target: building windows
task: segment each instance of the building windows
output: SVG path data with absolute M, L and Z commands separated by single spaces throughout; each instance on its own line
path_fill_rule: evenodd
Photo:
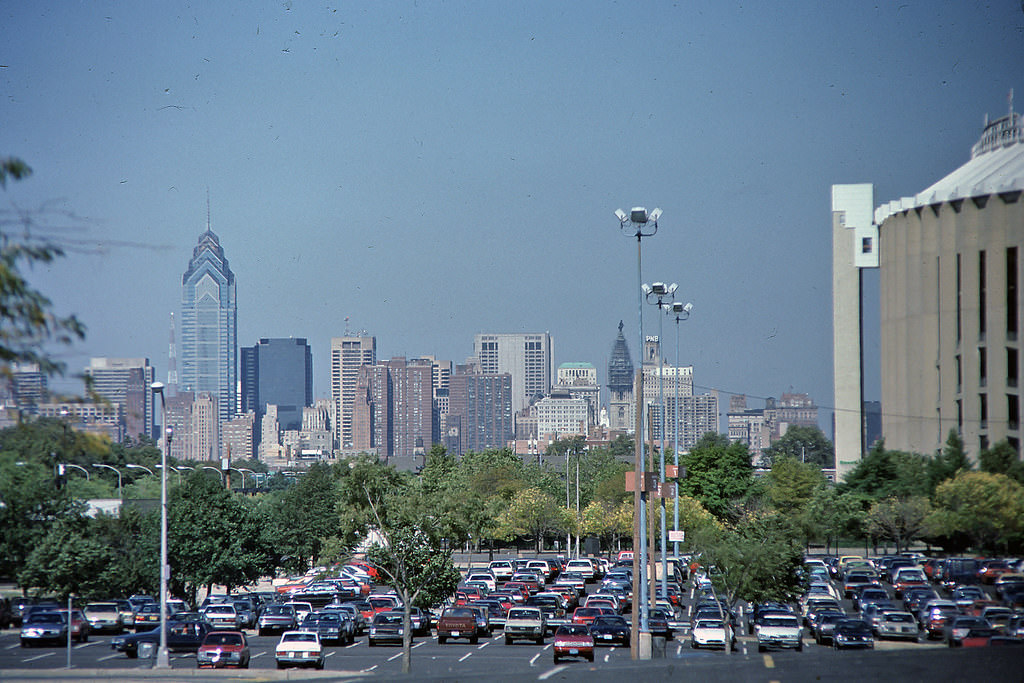
M 979 252 L 978 294 L 979 314 L 979 340 L 985 340 L 986 331 L 986 252 L 983 250 Z
M 957 429 L 959 433 L 963 433 L 963 403 L 961 399 L 956 399 L 957 417 Z
M 1006 249 L 1006 306 L 1007 338 L 1016 341 L 1018 329 L 1018 268 L 1017 247 L 1011 247 Z
M 984 388 L 987 384 L 987 349 L 984 347 L 979 347 L 978 351 L 979 353 L 979 386 Z
M 983 430 L 987 429 L 988 410 L 987 399 L 987 394 L 979 394 L 979 428 Z
M 956 256 L 955 272 L 956 286 L 956 340 L 958 347 L 962 338 L 962 319 L 961 315 L 962 307 L 962 290 L 961 267 L 961 256 L 958 252 Z
M 868 254 L 872 253 L 873 249 L 873 242 L 872 237 L 862 237 L 861 244 L 861 248 L 862 254 Z
M 1007 387 L 1017 387 L 1019 376 L 1019 353 L 1017 349 L 1008 347 L 1006 350 L 1007 354 Z
M 1008 394 L 1007 397 L 1008 423 L 1008 429 L 1015 431 L 1019 429 L 1020 423 L 1020 406 L 1019 397 L 1014 394 Z
M 955 358 L 956 384 L 956 390 L 958 394 L 962 391 L 962 363 L 961 356 L 957 355 Z

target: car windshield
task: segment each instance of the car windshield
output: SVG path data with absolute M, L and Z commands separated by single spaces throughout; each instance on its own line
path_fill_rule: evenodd
M 282 638 L 282 642 L 317 642 L 317 635 L 310 633 L 286 633 Z
M 770 616 L 765 618 L 764 623 L 765 626 L 776 627 L 797 627 L 798 623 L 796 619 L 791 617 L 774 617 Z
M 914 619 L 912 615 L 904 613 L 891 613 L 883 615 L 884 620 L 889 622 L 900 623 L 914 623 Z
M 617 616 L 599 616 L 594 621 L 594 627 L 603 626 L 624 626 L 628 625 L 625 618 Z
M 65 623 L 65 615 L 57 613 L 40 613 L 31 616 L 31 623 Z
M 86 613 L 114 612 L 118 610 L 116 604 L 90 604 L 84 608 Z
M 703 620 L 698 620 L 694 628 L 722 628 L 722 623 L 716 620 L 705 619 Z
M 585 635 L 589 635 L 589 630 L 586 626 L 578 625 L 563 625 L 558 628 L 555 635 L 558 636 L 573 635 L 571 636 Z
M 461 618 L 475 618 L 476 614 L 474 611 L 468 608 L 454 608 L 448 610 L 444 615 L 448 617 Z
M 215 614 L 219 615 L 222 614 L 231 615 L 235 614 L 235 610 L 233 606 L 229 605 L 213 605 L 208 608 L 207 611 L 208 614 Z
M 374 625 L 387 624 L 401 624 L 402 620 L 402 614 L 380 613 L 374 619 Z
M 292 608 L 281 605 L 273 605 L 266 608 L 264 614 L 269 616 L 272 615 L 284 615 L 291 616 L 293 612 Z
M 511 609 L 508 614 L 508 619 L 535 619 L 539 618 L 539 611 L 526 609 Z
M 222 645 L 239 646 L 243 645 L 243 636 L 238 633 L 232 633 L 212 632 L 205 637 L 204 645 L 208 646 L 215 645 Z

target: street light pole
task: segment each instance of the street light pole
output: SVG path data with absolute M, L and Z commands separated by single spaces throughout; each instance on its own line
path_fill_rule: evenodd
M 78 469 L 84 473 L 88 481 L 90 480 L 90 476 L 88 470 L 81 466 L 71 463 L 65 463 L 65 466 L 68 467 Z
M 148 475 L 155 476 L 155 473 L 148 467 L 141 465 L 129 463 L 124 466 L 129 469 L 139 469 L 147 471 Z
M 679 450 L 678 439 L 679 417 L 679 388 L 680 380 L 679 335 L 680 321 L 688 319 L 693 304 L 689 303 L 674 302 L 670 310 L 675 315 L 676 329 L 675 394 L 674 441 L 674 464 L 676 468 L 676 479 L 683 479 L 683 474 L 679 469 Z M 674 530 L 678 535 L 679 527 L 678 485 L 674 502 Z M 674 555 L 679 558 L 679 541 L 675 540 L 673 548 Z
M 663 387 L 664 365 L 662 350 L 663 328 L 663 318 L 661 312 L 672 305 L 666 302 L 666 298 L 673 297 L 678 285 L 674 283 L 668 286 L 661 282 L 655 282 L 650 286 L 644 285 L 643 287 L 648 303 L 657 305 L 659 312 L 658 318 L 659 325 L 657 367 L 658 371 L 659 435 L 659 480 L 661 492 L 660 498 L 660 531 L 662 572 L 660 584 L 663 595 L 667 597 L 667 559 L 666 506 L 664 492 L 666 477 L 664 448 L 665 444 L 666 414 Z
M 163 393 L 164 385 L 159 382 L 155 382 L 150 385 L 153 393 L 159 395 L 161 400 L 162 414 L 161 424 L 165 434 L 161 451 L 161 506 L 159 588 L 160 620 L 159 644 L 154 669 L 170 669 L 167 639 L 167 585 L 169 572 L 167 542 L 168 531 L 167 526 L 167 457 L 170 444 L 171 434 L 167 421 L 167 414 L 165 398 Z
M 118 497 L 122 499 L 122 476 L 120 470 L 112 466 L 104 464 L 97 463 L 93 463 L 92 466 L 98 468 L 103 468 L 113 470 L 117 474 L 118 480 Z
M 634 531 L 639 527 L 640 533 L 634 533 L 634 545 L 639 535 L 639 551 L 635 547 L 633 568 L 634 612 L 639 611 L 639 636 L 636 640 L 639 647 L 631 647 L 631 658 L 650 658 L 649 605 L 647 594 L 647 575 L 646 509 L 647 497 L 642 485 L 645 479 L 644 453 L 645 421 L 642 390 L 643 371 L 641 365 L 639 389 L 636 399 L 638 432 L 636 436 L 636 447 L 634 477 L 634 514 L 639 516 L 638 523 L 634 523 Z M 627 214 L 619 208 L 615 213 L 620 222 L 620 228 L 625 232 L 630 225 L 631 234 L 637 239 L 638 346 L 642 358 L 644 338 L 643 334 L 642 249 L 642 238 L 655 235 L 658 228 L 658 220 L 662 212 L 659 207 L 648 213 L 644 207 L 635 207 Z M 643 571 L 643 579 L 638 575 Z

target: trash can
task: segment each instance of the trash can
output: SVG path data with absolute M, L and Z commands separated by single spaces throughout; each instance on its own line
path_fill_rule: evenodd
M 140 642 L 138 646 L 138 655 L 140 659 L 151 659 L 155 656 L 156 644 L 149 642 Z

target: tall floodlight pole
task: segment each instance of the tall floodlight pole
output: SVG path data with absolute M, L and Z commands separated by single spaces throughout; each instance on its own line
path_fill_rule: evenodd
M 150 385 L 153 393 L 160 396 L 162 409 L 162 425 L 166 438 L 161 439 L 161 506 L 159 587 L 160 621 L 159 643 L 154 668 L 161 669 L 170 669 L 167 641 L 167 601 L 168 563 L 167 538 L 168 534 L 167 525 L 167 452 L 170 446 L 170 431 L 167 421 L 167 413 L 165 400 L 163 392 L 164 386 L 161 382 L 155 382 Z
M 631 657 L 635 659 L 643 654 L 650 658 L 649 603 L 647 595 L 647 574 L 646 507 L 647 499 L 646 492 L 642 490 L 645 478 L 644 451 L 645 425 L 642 385 L 643 372 L 641 363 L 639 390 L 636 397 L 638 430 L 635 436 L 636 446 L 634 476 L 634 514 L 639 516 L 638 524 L 633 525 L 641 531 L 633 536 L 639 536 L 639 549 L 634 552 L 633 576 L 634 610 L 639 605 L 639 638 L 635 639 L 640 647 L 635 647 L 631 638 Z M 644 207 L 634 207 L 628 215 L 620 209 L 614 212 L 620 223 L 620 229 L 636 238 L 637 244 L 638 342 L 642 359 L 644 337 L 642 317 L 644 298 L 642 288 L 642 238 L 653 236 L 657 232 L 661 209 L 657 208 L 649 213 Z
M 676 283 L 667 286 L 661 282 L 656 282 L 651 285 L 642 285 L 648 303 L 658 306 L 659 312 L 658 359 L 658 397 L 660 418 L 659 433 L 659 481 L 661 485 L 660 508 L 660 533 L 662 570 L 660 583 L 663 596 L 667 597 L 667 541 L 666 506 L 664 494 L 666 475 L 664 446 L 665 442 L 666 416 L 663 387 L 664 363 L 662 352 L 663 326 L 663 316 L 661 312 L 671 307 L 674 294 L 678 286 Z
M 680 322 L 687 319 L 693 307 L 692 303 L 673 302 L 669 312 L 675 316 L 676 328 L 675 392 L 674 419 L 674 441 L 673 454 L 677 480 L 683 478 L 683 474 L 679 469 L 679 447 L 678 440 L 679 418 L 679 391 L 680 377 L 679 334 Z M 678 485 L 674 502 L 674 524 L 673 529 L 678 535 L 679 527 Z M 679 558 L 679 541 L 675 540 L 673 546 L 673 553 L 675 557 Z

